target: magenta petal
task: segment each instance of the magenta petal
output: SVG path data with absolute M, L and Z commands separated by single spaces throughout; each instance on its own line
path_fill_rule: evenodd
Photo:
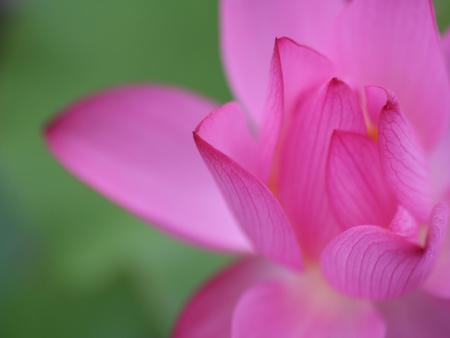
M 450 87 L 441 47 L 441 43 L 435 20 L 432 1 L 428 0 L 367 0 L 363 1 L 351 1 L 349 7 L 341 17 L 335 44 L 338 51 L 333 60 L 341 67 L 341 71 L 360 85 L 375 85 L 390 89 L 397 97 L 409 119 L 428 149 L 437 141 L 447 125 L 450 109 Z
M 389 94 L 384 88 L 376 86 L 366 86 L 364 89 L 366 108 L 367 106 L 367 113 L 372 127 L 377 127 L 378 123 L 379 116 L 385 104 Z
M 234 131 L 240 129 L 239 124 L 240 119 L 236 119 L 236 110 L 230 111 L 230 105 L 226 105 L 212 114 L 200 124 L 194 136 L 198 148 L 221 190 L 227 202 L 244 231 L 252 242 L 256 252 L 270 259 L 295 269 L 299 269 L 302 265 L 300 251 L 294 232 L 280 204 L 265 184 L 254 175 L 224 153 L 221 148 L 214 148 L 226 143 L 223 138 L 217 143 L 216 134 L 209 131 L 213 128 L 219 131 L 224 128 L 218 135 L 232 135 Z M 214 124 L 214 121 L 221 121 L 231 119 L 226 123 Z M 251 152 L 247 156 L 252 157 Z
M 262 283 L 250 289 L 243 295 L 238 303 L 233 316 L 232 331 L 232 338 L 272 338 L 276 337 L 289 338 L 297 338 L 301 337 L 316 338 L 342 337 L 349 338 L 383 338 L 385 333 L 385 324 L 377 312 L 369 303 L 347 299 L 321 287 L 320 280 L 303 276 L 297 280 L 278 282 L 273 281 Z
M 136 86 L 109 90 L 83 100 L 69 107 L 51 123 L 46 131 L 46 139 L 51 150 L 59 161 L 80 179 L 92 186 L 123 207 L 173 235 L 209 247 L 236 250 L 250 250 L 249 244 L 234 220 L 209 174 L 192 141 L 192 131 L 199 120 L 214 108 L 213 104 L 201 98 L 176 89 L 148 86 Z
M 428 168 L 422 148 L 415 136 L 415 132 L 410 126 L 408 122 L 400 111 L 398 105 L 393 99 L 389 99 L 381 113 L 379 121 L 379 149 L 382 167 L 387 181 L 392 190 L 400 203 L 408 209 L 423 222 L 427 219 L 432 205 L 431 182 L 429 175 Z
M 386 323 L 387 327 L 386 338 L 446 338 L 450 337 L 450 301 L 433 297 L 424 293 L 416 292 L 410 295 L 406 295 L 398 299 L 387 302 L 383 302 L 379 306 L 380 311 Z
M 256 121 L 260 122 L 262 118 L 269 78 L 270 61 L 275 38 L 287 36 L 321 51 L 325 52 L 329 42 L 334 20 L 337 15 L 346 4 L 345 1 L 339 0 L 280 0 L 276 1 L 266 0 L 221 0 L 220 16 L 221 20 L 221 34 L 222 56 L 234 94 L 250 110 Z
M 392 217 L 395 209 L 395 201 L 384 180 L 377 148 L 375 142 L 365 136 L 347 132 L 340 132 L 336 131 L 333 135 L 330 148 L 327 166 L 327 191 L 334 212 L 343 229 L 360 224 L 376 224 L 387 225 Z
M 318 257 L 323 246 L 340 231 L 329 207 L 325 181 L 327 156 L 332 133 L 336 129 L 340 129 L 362 133 L 366 131 L 363 116 L 353 91 L 344 83 L 337 79 L 333 79 L 322 87 L 308 96 L 308 101 L 301 104 L 286 134 L 285 143 L 281 149 L 279 182 L 280 196 L 290 218 L 296 225 L 296 230 L 303 250 L 307 251 L 310 255 Z
M 291 114 L 295 113 L 295 108 L 299 103 L 308 93 L 331 77 L 334 71 L 334 67 L 330 60 L 309 47 L 300 45 L 288 38 L 281 38 L 276 40 L 271 67 L 268 97 L 267 97 L 265 115 L 262 122 L 260 137 L 260 141 L 263 148 L 263 162 L 273 164 L 277 146 L 281 143 L 280 137 L 290 118 Z M 278 170 L 270 166 L 260 175 L 265 179 L 269 178 L 270 170 L 274 171 Z
M 374 299 L 385 299 L 395 297 L 418 287 L 429 275 L 436 261 L 437 256 L 441 249 L 448 225 L 448 207 L 446 203 L 441 203 L 434 208 L 431 218 L 426 243 L 424 247 L 410 241 L 398 234 L 377 226 L 366 225 L 356 226 L 342 233 L 327 246 L 322 255 L 321 264 L 322 270 L 327 279 L 335 288 L 352 296 Z
M 257 138 L 245 114 L 237 103 L 230 102 L 215 110 L 200 122 L 193 134 L 198 134 L 214 148 L 218 149 L 226 156 L 236 162 L 245 169 L 253 174 L 257 174 L 260 169 L 260 163 L 258 155 L 258 143 Z
M 237 303 L 243 292 L 248 288 L 260 282 L 272 277 L 278 270 L 264 262 L 257 259 L 246 259 L 232 265 L 213 278 L 198 291 L 193 298 L 189 300 L 184 309 L 181 313 L 176 323 L 173 331 L 172 338 L 230 338 L 231 334 L 231 328 L 232 314 Z
M 330 60 L 313 49 L 304 45 L 299 44 L 289 38 L 284 37 L 276 40 L 274 56 L 272 62 L 272 70 L 271 77 L 276 78 L 279 85 L 274 87 L 282 87 L 282 91 L 284 110 L 289 114 L 294 113 L 295 105 L 297 105 L 304 95 L 306 95 L 313 89 L 332 77 L 334 71 L 334 66 Z

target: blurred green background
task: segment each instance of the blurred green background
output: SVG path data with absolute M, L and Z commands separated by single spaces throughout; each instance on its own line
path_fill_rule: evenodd
M 177 1 L 173 0 L 23 0 L 16 6 L 2 7 L 0 26 L 0 338 L 62 338 L 167 337 L 176 314 L 193 290 L 212 273 L 227 262 L 229 258 L 202 252 L 171 239 L 137 220 L 75 180 L 56 163 L 46 149 L 41 134 L 43 124 L 60 108 L 77 98 L 98 89 L 126 83 L 149 81 L 176 85 L 188 88 L 221 101 L 231 98 L 220 64 L 217 21 L 218 5 L 214 0 Z M 441 29 L 450 21 L 450 5 L 448 1 L 436 1 L 437 13 Z

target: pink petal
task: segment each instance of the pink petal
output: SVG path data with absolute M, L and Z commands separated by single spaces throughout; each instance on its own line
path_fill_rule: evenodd
M 234 264 L 216 276 L 203 286 L 186 305 L 184 309 L 181 313 L 175 325 L 172 338 L 230 338 L 231 334 L 231 326 L 232 314 L 237 303 L 243 292 L 248 288 L 260 282 L 271 278 L 279 272 L 277 270 L 262 261 L 255 259 L 247 259 Z
M 387 181 L 399 202 L 413 213 L 417 217 L 424 222 L 427 219 L 432 205 L 431 186 L 428 169 L 423 151 L 415 136 L 414 130 L 411 127 L 400 111 L 397 103 L 391 98 L 381 112 L 379 123 L 379 148 L 382 166 Z
M 239 125 L 244 120 L 236 118 L 236 106 L 226 105 L 212 114 L 201 123 L 195 132 L 194 137 L 198 148 L 221 190 L 227 202 L 244 231 L 252 242 L 256 252 L 268 258 L 298 270 L 302 265 L 300 251 L 293 229 L 278 201 L 264 183 L 254 175 L 236 162 L 236 158 L 230 158 L 231 152 L 227 154 L 223 152 L 221 147 L 215 149 L 215 146 L 228 145 L 228 149 L 239 149 L 239 142 L 234 147 L 226 143 L 226 139 L 220 137 L 224 135 L 232 135 L 235 131 L 244 129 Z M 228 120 L 227 123 L 217 123 L 214 122 Z M 249 158 L 254 154 L 248 153 Z M 210 131 L 216 130 L 218 134 Z M 221 139 L 217 141 L 217 135 Z M 246 149 L 244 144 L 242 149 Z
M 370 123 L 373 127 L 377 127 L 378 123 L 379 116 L 385 104 L 389 94 L 387 92 L 384 88 L 376 86 L 365 86 L 364 91 L 367 111 Z
M 233 219 L 199 155 L 191 138 L 196 123 L 213 108 L 213 104 L 201 98 L 176 89 L 150 86 L 137 86 L 109 90 L 85 99 L 69 107 L 51 123 L 46 131 L 46 139 L 51 150 L 59 161 L 81 180 L 92 186 L 118 204 L 147 221 L 176 236 L 208 247 L 235 250 L 250 250 L 249 243 Z
M 438 254 L 436 264 L 430 276 L 425 283 L 424 288 L 429 292 L 439 297 L 450 298 L 450 232 L 447 232 L 442 249 Z M 449 197 L 446 201 L 450 201 Z
M 410 214 L 408 210 L 399 205 L 395 214 L 389 226 L 390 229 L 395 233 L 411 240 L 411 241 L 415 241 L 419 234 L 419 225 L 414 217 Z
M 330 148 L 327 166 L 327 189 L 330 203 L 337 218 L 344 229 L 360 224 L 378 224 L 387 225 L 392 217 L 395 209 L 395 202 L 384 180 L 377 148 L 375 143 L 368 137 L 352 133 L 336 131 L 333 135 Z
M 444 35 L 442 39 L 442 46 L 444 54 L 444 58 L 446 62 L 448 71 L 450 76 L 450 29 L 448 29 Z
M 432 186 L 433 196 L 435 200 L 443 199 L 445 195 L 450 189 L 450 150 L 450 124 L 449 127 L 442 138 L 434 149 L 429 158 L 430 165 Z
M 334 70 L 334 66 L 328 59 L 312 49 L 298 44 L 289 38 L 281 38 L 276 40 L 271 67 L 268 96 L 265 107 L 265 115 L 262 123 L 260 141 L 263 148 L 263 162 L 272 164 L 277 151 L 277 146 L 282 142 L 280 139 L 284 129 L 289 121 L 291 114 L 295 112 L 295 107 L 308 93 L 331 77 Z M 261 173 L 261 177 L 265 179 L 269 178 L 270 170 L 275 171 L 277 169 L 267 165 L 268 171 Z
M 355 301 L 342 297 L 323 287 L 319 280 L 302 276 L 299 280 L 271 282 L 262 283 L 248 290 L 241 298 L 233 315 L 232 332 L 232 338 L 272 338 L 276 337 L 289 338 L 297 338 L 301 337 L 316 338 L 341 337 L 352 338 L 369 338 L 384 337 L 385 327 L 382 319 L 369 303 L 359 301 Z
M 257 138 L 248 120 L 238 104 L 234 102 L 230 102 L 215 110 L 200 122 L 193 134 L 201 134 L 201 137 L 209 142 L 212 147 L 219 149 L 225 155 L 241 165 L 246 170 L 256 174 L 259 169 L 260 164 L 258 156 L 258 143 Z
M 335 44 L 337 51 L 333 60 L 340 66 L 343 73 L 360 85 L 376 85 L 388 88 L 397 96 L 405 112 L 419 134 L 421 140 L 429 147 L 437 141 L 446 127 L 450 111 L 450 88 L 444 60 L 442 55 L 440 38 L 436 25 L 432 1 L 428 0 L 356 0 L 350 2 L 350 6 L 340 18 Z
M 386 338 L 446 338 L 450 337 L 450 323 L 449 319 L 450 313 L 450 301 L 437 298 L 431 296 L 423 293 L 416 292 L 412 294 L 403 296 L 399 299 L 380 304 L 379 308 L 386 322 L 387 326 Z
M 427 280 L 424 285 L 424 289 L 430 293 L 438 297 L 445 298 L 450 298 L 450 241 L 447 237 L 444 247 L 442 251 L 439 255 L 437 260 L 436 265 L 430 276 Z
M 335 129 L 339 129 L 364 133 L 366 129 L 362 113 L 357 102 L 354 92 L 344 83 L 337 79 L 333 79 L 308 97 L 308 101 L 301 104 L 286 134 L 285 143 L 281 151 L 279 184 L 280 188 L 280 196 L 290 218 L 295 225 L 302 248 L 311 255 L 317 257 L 323 247 L 330 239 L 336 235 L 339 229 L 331 214 L 328 203 L 325 185 L 327 156 L 332 133 Z
M 448 224 L 448 206 L 444 202 L 435 207 L 432 214 L 425 246 L 421 247 L 398 234 L 377 226 L 363 225 L 351 228 L 342 233 L 327 246 L 322 254 L 321 265 L 324 275 L 333 286 L 342 292 L 354 296 L 373 299 L 385 299 L 399 296 L 420 286 L 429 275 L 436 261 L 436 257 L 441 250 Z
M 270 59 L 274 42 L 277 37 L 287 36 L 321 51 L 325 51 L 329 43 L 333 22 L 337 15 L 346 4 L 343 0 L 318 0 L 314 1 L 302 0 L 280 0 L 276 1 L 266 0 L 221 0 L 221 30 L 222 56 L 234 94 L 249 109 L 256 121 L 261 122 L 269 78 Z

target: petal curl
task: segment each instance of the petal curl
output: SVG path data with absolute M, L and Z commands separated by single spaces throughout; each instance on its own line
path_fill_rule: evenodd
M 378 143 L 382 166 L 387 182 L 400 203 L 408 209 L 423 222 L 428 219 L 432 204 L 431 182 L 429 174 L 429 170 L 422 147 L 417 139 L 414 131 L 406 119 L 400 111 L 399 107 L 395 99 L 390 98 L 384 107 L 379 118 L 379 134 Z
M 237 113 L 244 117 L 244 112 L 238 110 L 236 105 L 226 105 L 220 109 L 214 112 L 199 125 L 194 134 L 194 138 L 200 153 L 208 166 L 236 218 L 252 243 L 256 252 L 267 258 L 295 269 L 300 269 L 302 265 L 300 250 L 294 231 L 279 202 L 265 184 L 250 171 L 235 161 L 238 159 L 231 157 L 233 152 L 223 153 L 222 148 L 236 149 L 242 151 L 239 143 L 234 146 L 229 143 L 230 139 L 222 138 L 217 141 L 217 135 L 231 135 L 237 130 L 244 130 L 239 125 L 243 118 L 236 118 Z M 206 131 L 217 130 L 218 133 Z M 223 120 L 231 120 L 224 124 Z M 248 153 L 248 157 L 252 157 L 252 153 Z M 218 120 L 223 122 L 215 124 Z
M 445 62 L 442 53 L 440 37 L 435 20 L 433 5 L 431 0 L 353 0 L 339 20 L 335 43 L 337 52 L 332 59 L 340 66 L 343 73 L 361 86 L 375 85 L 390 89 L 398 98 L 407 116 L 428 150 L 437 142 L 444 131 L 450 116 L 450 86 Z
M 397 297 L 420 286 L 427 278 L 435 265 L 437 256 L 441 250 L 448 226 L 448 207 L 446 203 L 441 203 L 434 208 L 431 218 L 425 247 L 410 241 L 403 236 L 377 226 L 363 225 L 351 228 L 342 233 L 327 246 L 322 254 L 321 263 L 322 271 L 329 282 L 337 289 L 352 296 L 377 300 Z
M 284 37 L 276 40 L 274 51 L 272 59 L 269 83 L 269 90 L 265 107 L 265 115 L 262 121 L 260 141 L 263 148 L 263 162 L 272 164 L 277 151 L 277 147 L 282 142 L 283 132 L 293 113 L 295 113 L 295 108 L 304 98 L 308 93 L 331 77 L 334 71 L 334 66 L 331 61 L 311 48 L 298 44 L 292 40 Z M 266 171 L 261 173 L 261 177 L 267 179 L 271 173 Z M 273 172 L 278 170 L 272 166 L 265 167 Z
M 221 0 L 220 8 L 222 57 L 230 83 L 236 98 L 243 103 L 257 122 L 261 122 L 269 78 L 270 61 L 274 42 L 277 37 L 287 36 L 322 52 L 326 52 L 331 36 L 333 22 L 340 11 L 346 6 L 346 2 L 342 0 L 317 0 L 313 1 L 303 0 L 280 0 L 276 1 L 266 0 Z
M 173 235 L 206 247 L 230 250 L 249 251 L 251 247 L 230 213 L 192 141 L 192 131 L 200 120 L 216 106 L 205 99 L 177 89 L 145 85 L 126 87 L 108 90 L 87 98 L 67 108 L 48 126 L 45 136 L 50 149 L 58 160 L 71 172 L 84 182 L 90 185 L 124 208 Z

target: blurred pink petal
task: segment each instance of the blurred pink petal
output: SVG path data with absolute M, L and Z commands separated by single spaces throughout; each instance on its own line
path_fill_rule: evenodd
M 356 301 L 337 295 L 318 280 L 303 276 L 289 282 L 267 282 L 259 284 L 245 293 L 238 302 L 233 318 L 232 331 L 232 338 L 272 338 L 276 337 L 285 338 L 297 338 L 301 337 L 316 338 L 341 337 L 350 338 L 382 338 L 385 334 L 385 326 L 382 319 L 369 302 Z
M 429 176 L 428 167 L 421 145 L 417 139 L 413 130 L 406 119 L 400 111 L 398 105 L 393 99 L 389 99 L 382 111 L 379 120 L 379 137 L 378 141 L 382 167 L 387 181 L 390 187 L 396 196 L 399 202 L 409 210 L 422 221 L 427 221 L 432 204 L 431 181 Z
M 383 302 L 378 306 L 386 322 L 387 330 L 386 338 L 449 338 L 450 326 L 449 316 L 450 310 L 450 301 L 433 297 L 424 293 L 415 292 L 401 298 L 387 302 Z
M 300 250 L 293 229 L 277 199 L 273 195 L 263 182 L 224 153 L 221 148 L 214 148 L 229 141 L 222 135 L 233 134 L 235 130 L 241 130 L 240 123 L 241 119 L 236 116 L 240 113 L 244 116 L 235 106 L 226 105 L 208 116 L 198 127 L 194 135 L 195 141 L 202 156 L 209 168 L 240 225 L 253 244 L 255 251 L 265 257 L 295 269 L 300 269 L 302 265 Z M 223 122 L 215 125 L 215 121 Z M 230 119 L 225 124 L 223 121 Z M 237 142 L 236 146 L 242 144 Z M 217 133 L 212 131 L 217 129 Z M 253 156 L 250 152 L 248 156 Z
M 275 267 L 257 259 L 245 259 L 229 267 L 213 278 L 201 288 L 187 304 L 181 313 L 176 323 L 173 331 L 172 338 L 231 338 L 231 328 L 232 314 L 239 299 L 246 289 L 261 282 L 269 279 L 280 272 Z
M 221 22 L 221 32 L 222 56 L 230 83 L 236 98 L 242 102 L 257 122 L 261 123 L 269 78 L 270 58 L 275 38 L 286 36 L 323 52 L 327 50 L 331 36 L 334 19 L 347 3 L 342 0 L 317 0 L 313 1 L 303 0 L 221 0 L 220 18 Z
M 365 136 L 347 132 L 335 131 L 331 141 L 327 167 L 327 190 L 333 210 L 343 229 L 362 224 L 378 224 L 387 226 L 395 210 L 395 201 L 385 182 L 382 171 L 377 147 L 374 141 Z
M 444 56 L 447 66 L 449 74 L 450 76 L 450 29 L 447 29 L 447 30 L 442 39 L 442 44 L 444 55 Z
M 69 107 L 49 125 L 46 134 L 48 144 L 52 152 L 65 167 L 79 178 L 131 212 L 177 237 L 185 239 L 210 248 L 244 251 L 250 250 L 249 244 L 231 215 L 192 142 L 192 131 L 201 118 L 215 107 L 209 101 L 177 89 L 149 86 L 137 86 L 109 90 L 85 99 Z
M 332 60 L 341 67 L 341 72 L 360 85 L 377 85 L 391 90 L 398 98 L 404 110 L 421 139 L 428 148 L 437 141 L 447 125 L 450 109 L 450 88 L 444 60 L 442 55 L 440 38 L 435 21 L 432 0 L 372 0 L 358 1 L 351 1 L 344 14 L 339 18 L 340 24 L 337 32 L 335 44 L 337 51 Z
M 326 163 L 331 135 L 335 129 L 339 129 L 364 133 L 366 129 L 362 113 L 357 102 L 353 91 L 344 83 L 337 79 L 332 79 L 318 90 L 310 94 L 308 101 L 301 104 L 287 132 L 287 136 L 281 152 L 279 182 L 281 199 L 291 220 L 295 223 L 302 249 L 311 255 L 317 257 L 324 246 L 338 232 L 339 228 L 331 215 L 326 193 L 325 178 Z
M 367 225 L 356 226 L 342 233 L 327 246 L 322 255 L 321 265 L 323 273 L 329 282 L 338 290 L 352 296 L 378 300 L 397 297 L 420 286 L 429 275 L 433 268 L 447 232 L 448 222 L 448 207 L 446 203 L 441 203 L 434 208 L 430 221 L 427 238 L 424 247 L 412 242 L 400 235 L 377 226 Z

